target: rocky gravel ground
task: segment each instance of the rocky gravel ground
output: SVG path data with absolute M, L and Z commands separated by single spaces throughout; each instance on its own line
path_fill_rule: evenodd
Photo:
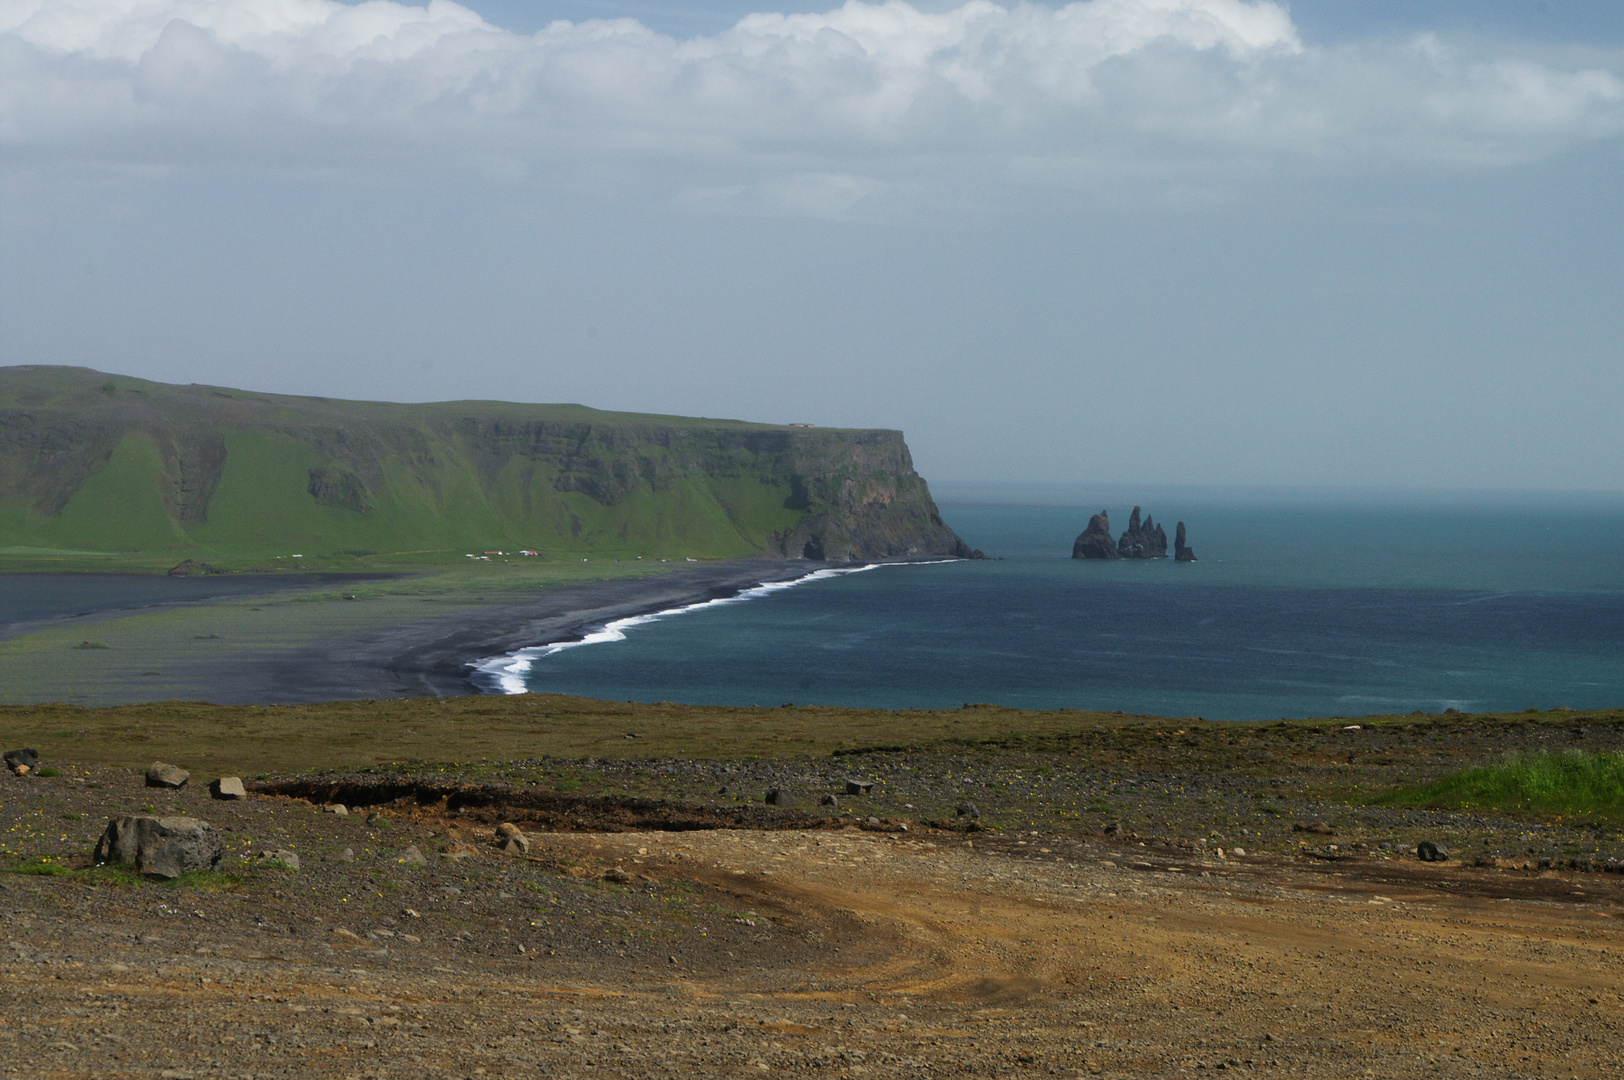
M 201 775 L 177 791 L 145 787 L 141 772 L 42 760 L 42 775 L 0 778 L 0 1073 L 41 1077 L 486 1076 L 1174 1076 L 1225 1070 L 1284 1076 L 1620 1076 L 1622 874 L 1603 873 L 1618 856 L 1618 833 L 1583 822 L 1532 822 L 1364 806 L 1364 786 L 1432 777 L 1460 760 L 1459 736 L 1441 722 L 1436 732 L 1304 731 L 1185 756 L 1176 731 L 1133 745 L 951 747 L 772 761 L 509 761 L 455 767 L 252 778 L 245 801 L 211 800 Z M 222 832 L 227 852 L 218 870 L 161 883 L 90 861 L 90 850 L 112 816 L 202 817 Z M 1530 745 L 1613 747 L 1615 729 L 1530 727 Z M 1422 840 L 1447 843 L 1458 857 L 1424 864 L 1409 850 Z M 529 850 L 500 850 L 503 822 L 517 823 Z

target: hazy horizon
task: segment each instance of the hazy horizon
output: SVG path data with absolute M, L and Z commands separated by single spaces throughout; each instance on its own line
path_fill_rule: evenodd
M 905 430 L 921 475 L 938 484 L 1178 485 L 1255 490 L 1614 494 L 1624 490 L 1620 452 L 1608 437 L 1624 393 L 1624 6 L 1594 2 L 1272 3 L 1241 0 L 1097 0 L 1064 6 L 937 3 L 814 5 L 795 13 L 738 1 L 342 4 L 312 0 L 0 0 L 0 364 L 75 364 L 162 381 L 355 399 L 575 401 L 593 408 Z

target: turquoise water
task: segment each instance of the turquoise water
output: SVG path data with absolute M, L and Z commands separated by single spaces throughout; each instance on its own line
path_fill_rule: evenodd
M 773 705 L 787 702 L 892 707 L 950 707 L 973 701 L 1032 707 L 1070 707 L 1224 719 L 1367 715 L 1388 712 L 1618 706 L 1624 703 L 1624 503 L 1605 500 L 1310 500 L 1174 491 L 1143 502 L 1172 535 L 1175 519 L 1186 520 L 1199 563 L 1071 561 L 1070 544 L 1094 511 L 1109 509 L 1114 533 L 1124 529 L 1131 504 L 1110 490 L 1066 503 L 1052 492 L 1026 491 L 1000 501 L 944 496 L 943 515 L 965 539 L 1001 561 L 882 567 L 632 626 L 622 639 L 568 649 L 537 659 L 523 679 L 530 690 L 627 700 Z

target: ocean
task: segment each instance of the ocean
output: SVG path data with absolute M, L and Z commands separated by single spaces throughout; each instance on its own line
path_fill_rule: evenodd
M 1172 489 L 943 488 L 937 494 L 944 517 L 966 541 L 996 557 L 995 561 L 883 566 L 759 590 L 737 600 L 627 622 L 573 647 L 534 650 L 485 665 L 491 690 L 554 692 L 621 700 L 774 706 L 788 703 L 907 708 L 989 703 L 1014 707 L 1091 709 L 1225 720 L 1360 716 L 1387 713 L 1624 706 L 1624 501 L 1615 498 L 1289 493 Z M 1199 562 L 1071 560 L 1071 544 L 1093 512 L 1108 509 L 1113 533 L 1121 534 L 1135 500 L 1173 535 L 1175 520 L 1185 520 Z

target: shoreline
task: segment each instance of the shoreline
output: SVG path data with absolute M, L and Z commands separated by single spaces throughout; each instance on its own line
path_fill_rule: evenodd
M 559 636 L 468 663 L 467 680 L 479 694 L 512 695 L 530 693 L 524 679 L 536 661 L 570 648 L 623 640 L 627 629 L 714 606 L 742 602 L 813 581 L 876 569 L 884 563 L 877 561 L 854 565 L 824 565 L 796 576 L 766 580 L 721 595 L 686 601 L 672 606 L 622 615 L 595 623 L 577 625 Z
M 728 600 L 760 585 L 787 585 L 826 570 L 855 569 L 842 564 L 807 561 L 732 560 L 678 569 L 652 577 L 607 580 L 548 588 L 521 602 L 477 607 L 412 623 L 349 642 L 344 655 L 336 656 L 317 643 L 275 663 L 253 703 L 267 704 L 400 697 L 455 697 L 488 693 L 477 681 L 478 665 L 523 651 L 578 642 L 614 623 L 660 616 L 712 602 Z
M 784 588 L 819 575 L 849 573 L 875 566 L 950 560 L 890 559 L 855 563 L 751 558 L 681 565 L 650 575 L 568 580 L 482 595 L 478 592 L 396 589 L 377 595 L 358 597 L 300 587 L 261 595 L 212 597 L 198 602 L 116 603 L 12 627 L 12 635 L 0 633 L 0 703 L 23 706 L 53 702 L 90 708 L 178 700 L 225 705 L 292 705 L 386 699 L 474 696 L 502 692 L 478 668 L 525 652 L 534 657 L 556 647 L 619 636 L 619 629 L 713 603 L 735 602 L 743 593 Z M 62 649 L 74 658 L 65 668 Z

